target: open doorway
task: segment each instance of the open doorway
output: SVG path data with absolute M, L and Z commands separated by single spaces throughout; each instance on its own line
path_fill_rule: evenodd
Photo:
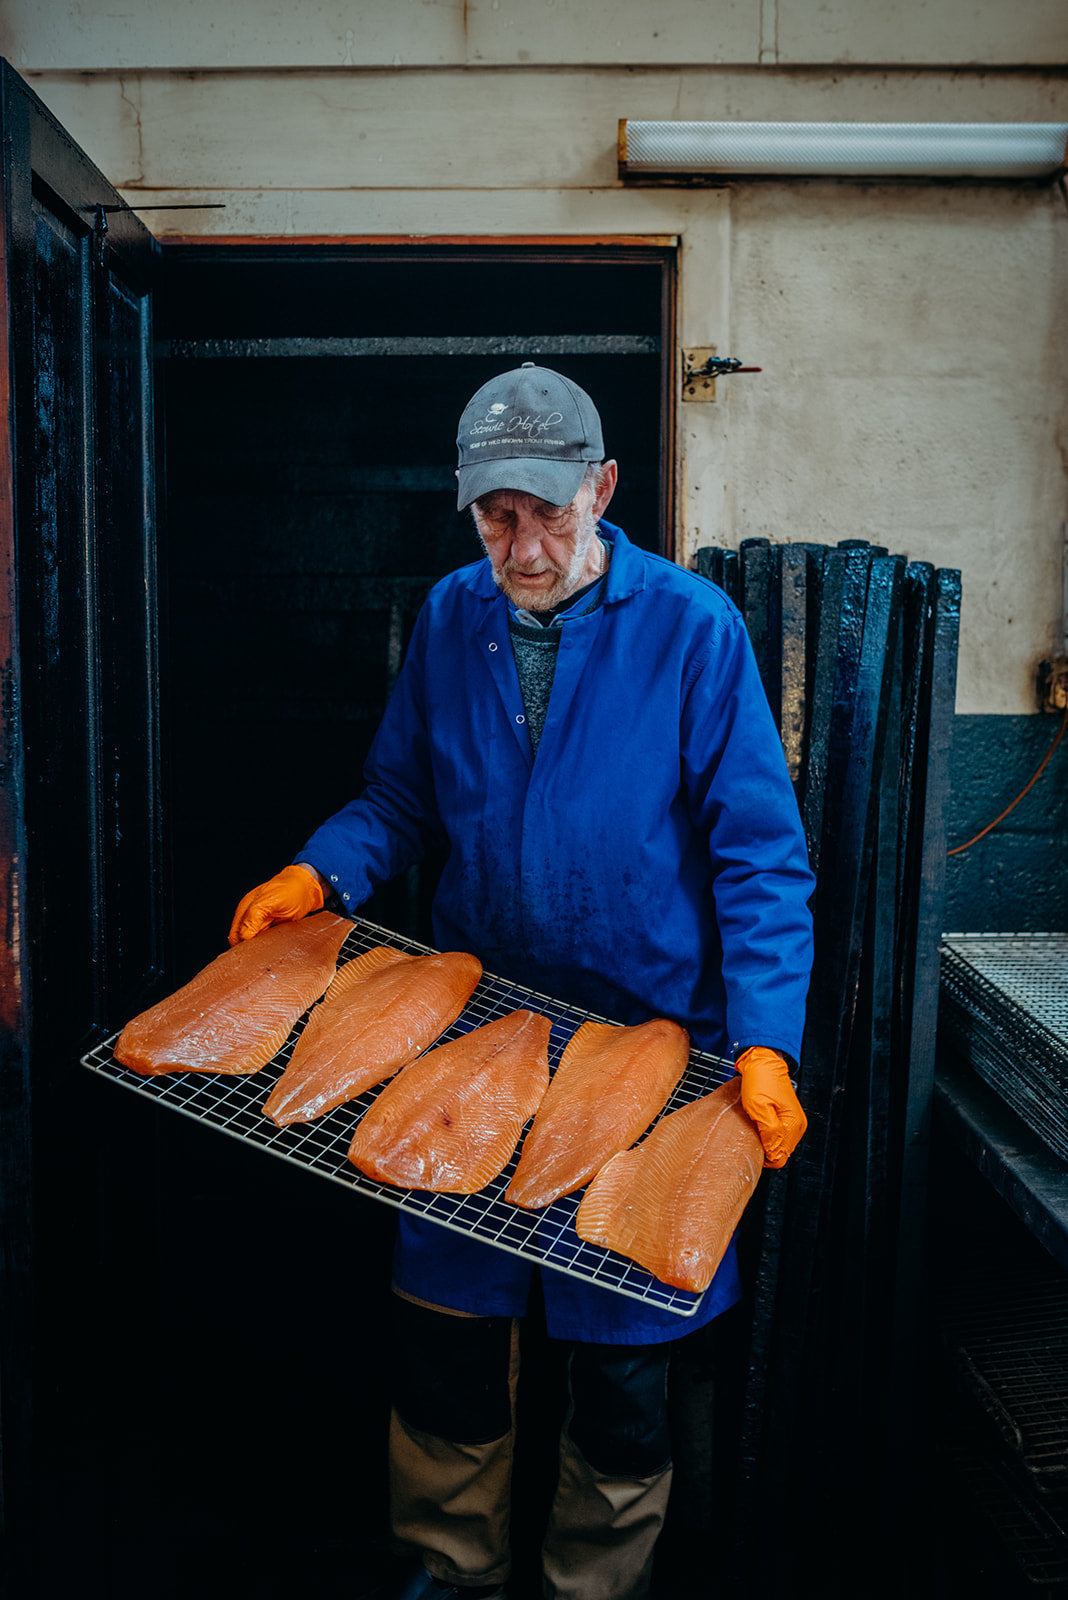
M 2 1455 L 15 1590 L 49 1600 L 102 1573 L 115 1600 L 186 1595 L 318 1596 L 350 1584 L 385 1517 L 389 1264 L 395 1213 L 156 1108 L 80 1069 L 83 1050 L 219 952 L 236 896 L 276 866 L 353 787 L 422 592 L 436 576 L 475 553 L 467 524 L 452 508 L 452 435 L 462 402 L 487 375 L 528 357 L 564 367 L 596 395 L 625 481 L 614 513 L 637 541 L 669 550 L 672 253 L 668 250 L 227 245 L 161 247 L 16 75 L 0 63 L 0 115 L 9 228 L 0 251 L 0 290 L 11 335 L 0 440 L 11 498 L 0 495 L 0 623 L 0 659 L 9 675 L 0 781 L 7 902 L 0 929 L 5 998 L 1 1146 L 5 1222 Z M 416 354 L 311 352 L 296 339 L 430 340 Z M 157 561 L 153 412 L 164 422 L 164 524 Z M 458 357 L 432 343 L 456 332 L 473 340 Z M 154 408 L 151 358 L 154 321 L 161 392 Z M 166 716 L 159 716 L 157 661 L 164 663 Z M 539 347 L 492 350 L 508 334 Z M 168 954 L 167 923 L 178 926 L 177 959 Z M 534 1511 L 520 1471 L 516 1503 Z M 539 334 L 579 341 L 550 351 Z
M 609 513 L 638 545 L 672 555 L 673 250 L 658 247 L 187 245 L 166 247 L 158 329 L 165 358 L 166 571 L 169 600 L 169 753 L 177 971 L 185 977 L 213 954 L 237 897 L 288 861 L 316 825 L 360 789 L 362 766 L 420 604 L 433 581 L 479 555 L 469 517 L 454 509 L 455 426 L 467 398 L 488 378 L 529 358 L 566 372 L 592 394 L 602 414 L 607 451 L 620 461 L 621 479 Z M 410 936 L 428 940 L 434 862 L 379 892 L 365 914 Z M 213 862 L 209 888 L 197 867 Z
M 164 429 L 164 748 L 178 982 L 218 953 L 238 896 L 285 864 L 316 825 L 358 791 L 362 765 L 422 600 L 433 581 L 480 554 L 468 516 L 455 511 L 455 428 L 466 400 L 484 380 L 529 358 L 563 370 L 594 395 L 622 481 L 609 513 L 638 544 L 671 554 L 672 251 L 655 248 L 167 246 L 157 313 Z M 161 1118 L 153 1150 L 157 1171 L 185 1177 L 161 1182 L 156 1217 L 160 1321 L 167 1331 L 153 1472 L 169 1488 L 174 1516 L 162 1535 L 186 1583 L 202 1589 L 209 1557 L 221 1582 L 270 1586 L 301 1569 L 300 1530 L 334 1529 L 316 1545 L 311 1568 L 349 1581 L 385 1524 L 389 1262 L 396 1214 L 278 1161 L 261 1161 L 181 1117 Z M 528 1421 L 517 1465 L 518 1545 L 534 1574 L 542 1487 L 552 1483 L 560 1391 L 537 1380 L 520 1394 Z M 207 1306 L 216 1325 L 256 1330 L 240 1360 L 242 1380 L 206 1393 L 200 1364 L 182 1358 L 196 1343 Z M 432 870 L 388 886 L 363 913 L 397 931 L 428 941 Z M 200 1442 L 212 1438 L 209 1482 L 222 1483 L 233 1533 L 213 1525 Z M 287 1528 L 279 1537 L 263 1486 L 286 1481 Z M 314 1403 L 295 1402 L 277 1373 L 307 1375 Z M 350 1429 L 359 1449 L 338 1452 L 338 1432 Z

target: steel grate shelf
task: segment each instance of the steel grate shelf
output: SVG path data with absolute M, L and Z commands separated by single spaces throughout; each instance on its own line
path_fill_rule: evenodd
M 970 1497 L 980 1521 L 976 1531 L 978 1538 L 994 1539 L 1007 1558 L 1017 1580 L 1004 1590 L 1006 1597 L 1026 1594 L 1038 1600 L 1053 1600 L 1068 1593 L 1068 1539 L 1061 1524 L 1042 1503 L 1027 1494 L 1004 1464 L 986 1453 L 981 1444 L 963 1428 L 942 1440 L 941 1451 L 944 1461 L 958 1477 Z
M 1036 1271 L 1023 1266 L 966 1274 L 942 1290 L 938 1318 L 945 1345 L 961 1382 L 994 1427 L 1011 1454 L 1024 1467 L 1035 1489 L 1064 1498 L 1068 1493 L 1068 1280 L 1051 1270 Z
M 975 1071 L 1055 1153 L 1068 1161 L 1068 934 L 1001 934 L 963 933 L 945 935 L 942 940 L 939 1023 L 941 1036 L 959 1050 Z
M 185 1072 L 149 1077 L 123 1067 L 113 1059 L 116 1032 L 80 1059 L 82 1065 L 129 1090 L 356 1192 L 608 1290 L 687 1317 L 695 1312 L 702 1296 L 665 1285 L 633 1262 L 580 1240 L 573 1226 L 582 1190 L 537 1212 L 523 1211 L 502 1199 L 516 1165 L 518 1150 L 500 1176 L 476 1195 L 462 1196 L 392 1188 L 365 1176 L 346 1160 L 355 1126 L 385 1085 L 380 1085 L 313 1122 L 278 1128 L 260 1109 L 287 1063 L 307 1017 L 306 1012 L 272 1062 L 253 1075 L 235 1076 Z M 550 1019 L 549 1064 L 553 1071 L 568 1040 L 581 1022 L 613 1020 L 567 1006 L 542 994 L 484 973 L 462 1015 L 435 1043 L 442 1043 L 516 1009 L 529 1008 Z M 692 1050 L 687 1071 L 661 1115 L 706 1094 L 733 1075 L 732 1063 L 706 1053 Z M 382 943 L 419 955 L 430 948 L 362 919 L 357 919 L 339 954 L 339 965 Z

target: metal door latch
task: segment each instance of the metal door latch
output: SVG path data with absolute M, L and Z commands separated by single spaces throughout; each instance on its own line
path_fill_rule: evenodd
M 683 349 L 682 397 L 683 401 L 715 401 L 715 377 L 741 372 L 760 372 L 762 368 L 744 366 L 739 358 L 717 357 L 712 346 Z

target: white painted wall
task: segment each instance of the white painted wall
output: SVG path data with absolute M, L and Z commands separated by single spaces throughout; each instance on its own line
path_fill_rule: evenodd
M 713 64 L 969 66 L 1062 65 L 1068 52 L 1068 14 L 1062 0 L 849 0 L 298 0 L 67 0 L 6 0 L 0 50 L 18 69 L 69 70 L 388 66 L 464 65 Z
M 829 542 L 858 535 L 935 564 L 962 568 L 964 588 L 958 705 L 961 711 L 1013 712 L 1034 710 L 1034 659 L 1057 648 L 1063 621 L 1062 530 L 1065 519 L 1065 306 L 1068 215 L 1058 189 L 883 188 L 816 184 L 738 187 L 732 201 L 731 305 L 733 342 L 766 369 L 762 379 L 732 380 L 726 523 L 736 534 L 781 537 L 784 527 Z
M 1062 646 L 1061 547 L 1066 505 L 1064 278 L 1068 209 L 1058 188 L 797 182 L 738 184 L 729 189 L 623 188 L 615 170 L 618 117 L 852 120 L 1068 121 L 1068 81 L 1054 68 L 1068 56 L 1068 7 L 1063 0 L 533 0 L 316 0 L 296 7 L 269 0 L 57 4 L 57 0 L 7 0 L 0 41 L 5 53 L 133 205 L 198 200 L 223 203 L 221 211 L 143 213 L 159 235 L 670 235 L 680 246 L 679 345 L 711 345 L 763 368 L 762 375 L 721 381 L 716 404 L 679 406 L 678 470 L 685 551 L 761 533 L 777 539 L 868 537 L 918 559 L 962 567 L 965 593 L 957 708 L 994 713 L 1034 710 L 1034 663 Z

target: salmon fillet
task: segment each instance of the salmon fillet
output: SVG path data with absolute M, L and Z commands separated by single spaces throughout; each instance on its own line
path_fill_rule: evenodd
M 736 1077 L 713 1092 L 663 1117 L 642 1144 L 611 1159 L 592 1181 L 579 1206 L 575 1225 L 580 1238 L 633 1259 L 663 1282 L 696 1293 L 708 1287 L 758 1181 L 765 1157 L 757 1128 L 740 1107 L 741 1078 Z
M 458 1017 L 481 977 L 481 964 L 475 956 L 456 952 L 416 956 L 386 947 L 377 947 L 343 966 L 304 1028 L 284 1071 L 262 1108 L 279 1126 L 316 1118 L 388 1078 L 419 1056 Z
M 300 1015 L 323 995 L 334 975 L 341 945 L 354 926 L 350 920 L 323 911 L 297 922 L 278 924 L 222 953 L 179 990 L 131 1020 L 120 1034 L 113 1054 L 118 1063 L 148 1075 L 184 1070 L 249 1075 L 263 1067 L 281 1048 Z
M 389 1184 L 436 1192 L 471 1194 L 481 1190 L 502 1172 L 517 1144 L 524 1124 L 535 1112 L 549 1085 L 548 1047 L 551 1021 L 529 1010 L 516 1010 L 426 1053 L 387 1085 L 361 1120 L 348 1151 L 348 1159 L 368 1176 Z
M 689 1036 L 678 1024 L 662 1018 L 631 1027 L 588 1021 L 580 1025 L 567 1045 L 524 1144 L 517 1168 L 504 1197 L 517 1206 L 536 1209 L 580 1188 L 615 1154 L 626 1149 L 641 1135 L 664 1106 L 685 1070 L 689 1052 Z

